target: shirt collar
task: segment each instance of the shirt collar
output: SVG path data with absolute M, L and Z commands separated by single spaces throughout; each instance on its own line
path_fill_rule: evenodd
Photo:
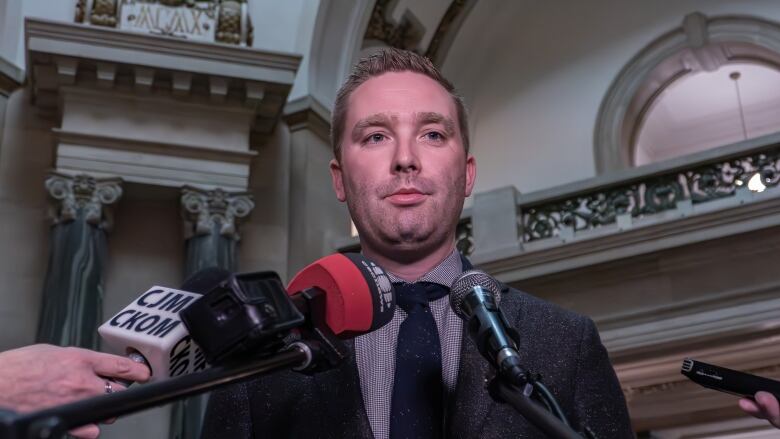
M 456 248 L 449 255 L 430 271 L 418 279 L 411 283 L 422 282 L 428 282 L 435 283 L 450 289 L 455 279 L 461 274 L 463 270 L 461 257 Z M 403 279 L 388 271 L 387 274 L 392 283 L 410 283 Z

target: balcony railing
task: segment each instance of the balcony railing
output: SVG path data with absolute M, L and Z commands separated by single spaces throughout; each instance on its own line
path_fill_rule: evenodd
M 667 161 L 630 169 L 528 194 L 520 194 L 511 186 L 476 195 L 470 212 L 464 212 L 459 229 L 459 248 L 468 248 L 475 262 L 492 271 L 503 280 L 512 281 L 717 237 L 780 223 L 780 216 L 774 215 L 772 209 L 780 205 L 780 133 L 777 133 Z M 731 224 L 730 230 L 712 231 L 726 224 Z

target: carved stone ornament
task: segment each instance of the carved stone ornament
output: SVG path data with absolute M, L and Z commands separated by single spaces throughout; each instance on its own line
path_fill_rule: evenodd
M 183 187 L 181 201 L 182 207 L 182 214 L 185 224 L 185 238 L 188 239 L 194 236 L 210 234 L 214 229 L 215 225 L 219 225 L 220 235 L 237 240 L 241 239 L 237 230 L 237 221 L 248 216 L 255 206 L 252 195 L 248 193 L 230 193 L 220 189 L 204 190 L 191 187 Z
M 251 46 L 253 41 L 253 29 L 245 0 L 76 0 L 75 21 L 80 23 L 119 28 L 132 31 L 189 39 L 213 41 L 231 44 Z
M 757 151 L 746 152 L 742 155 L 691 166 L 690 168 L 677 170 L 635 181 L 624 182 L 562 199 L 521 206 L 521 220 L 524 232 L 523 241 L 527 242 L 559 236 L 564 227 L 576 232 L 593 229 L 615 223 L 619 215 L 629 215 L 634 219 L 675 209 L 678 203 L 688 201 L 695 205 L 735 196 L 739 188 L 748 187 L 750 178 L 757 178 L 765 188 L 774 188 L 780 185 L 780 144 L 771 144 Z
M 72 176 L 56 173 L 51 173 L 45 183 L 48 194 L 58 203 L 50 209 L 54 224 L 73 221 L 78 217 L 79 211 L 83 211 L 85 222 L 109 230 L 112 225 L 112 219 L 110 211 L 103 208 L 118 201 L 122 195 L 122 180 L 118 178 L 97 179 L 85 174 Z
M 116 27 L 117 23 L 117 0 L 94 0 L 93 7 L 90 16 L 90 21 L 92 24 L 112 27 Z
M 408 20 L 404 19 L 397 26 L 386 19 L 386 10 L 390 4 L 390 0 L 377 0 L 365 33 L 364 39 L 368 40 L 372 39 L 382 41 L 391 47 L 408 50 L 413 50 L 419 41 L 419 37 Z

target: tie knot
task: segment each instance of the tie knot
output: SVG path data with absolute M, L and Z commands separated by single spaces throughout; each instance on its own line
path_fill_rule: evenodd
M 427 282 L 406 283 L 395 283 L 396 299 L 398 306 L 408 313 L 417 306 L 423 307 L 427 307 L 430 302 L 445 296 L 449 291 L 443 286 L 435 283 Z

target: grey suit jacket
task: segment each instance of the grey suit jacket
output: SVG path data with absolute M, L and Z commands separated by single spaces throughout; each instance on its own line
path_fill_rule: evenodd
M 601 439 L 634 438 L 623 395 L 610 362 L 593 323 L 590 319 L 513 289 L 506 288 L 502 296 L 501 307 L 508 320 L 518 331 L 521 339 L 519 349 L 528 371 L 542 373 L 542 380 L 555 396 L 575 429 L 580 430 L 585 424 Z M 306 376 L 293 372 L 284 372 L 223 388 L 213 393 L 207 410 L 202 438 L 373 438 L 363 401 L 356 362 L 354 356 L 336 369 L 313 376 Z M 479 353 L 464 329 L 459 372 L 455 393 L 450 398 L 446 416 L 447 438 L 541 438 L 545 436 L 509 406 L 493 402 L 486 389 L 486 378 L 493 376 L 489 364 Z M 351 340 L 347 342 L 351 348 L 355 345 Z

